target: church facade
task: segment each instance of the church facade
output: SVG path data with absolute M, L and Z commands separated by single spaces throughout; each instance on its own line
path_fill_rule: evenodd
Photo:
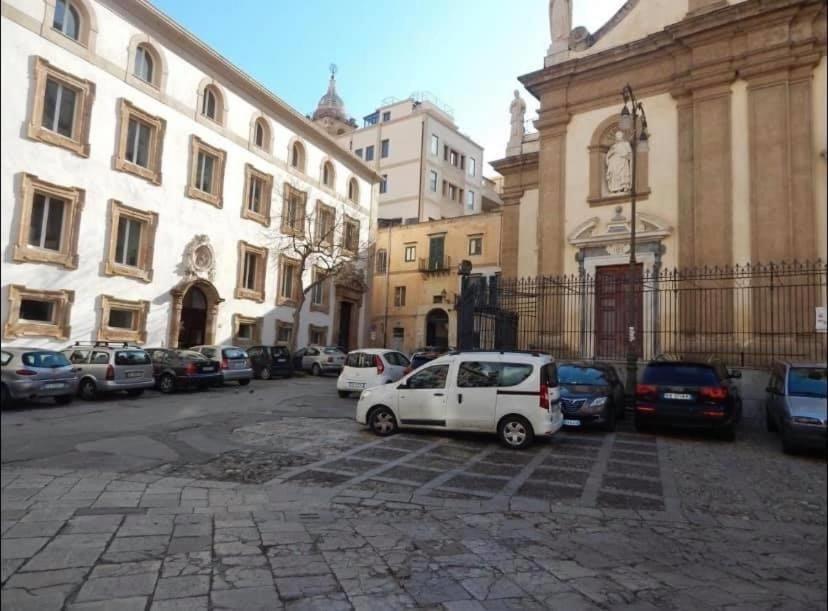
M 632 138 L 641 136 L 619 126 L 623 87 L 629 83 L 646 114 L 649 151 L 639 150 L 636 158 L 637 240 L 636 257 L 646 270 L 826 258 L 826 4 L 820 0 L 676 0 L 665 3 L 648 0 L 630 0 L 594 34 L 572 26 L 570 0 L 553 0 L 550 7 L 551 44 L 544 68 L 519 78 L 529 92 L 541 101 L 536 133 L 524 134 L 514 116 L 507 156 L 491 165 L 504 176 L 502 260 L 504 277 L 588 273 L 629 261 Z M 522 106 L 512 101 L 512 114 Z

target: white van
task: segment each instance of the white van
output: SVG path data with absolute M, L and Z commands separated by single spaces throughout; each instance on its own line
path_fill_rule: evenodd
M 563 421 L 555 362 L 550 356 L 536 353 L 508 352 L 456 352 L 437 358 L 409 374 L 398 382 L 364 390 L 361 395 L 356 410 L 356 421 L 369 426 L 377 435 L 384 436 L 406 427 L 446 430 L 496 432 L 503 443 L 512 449 L 522 449 L 531 444 L 535 436 L 550 436 L 560 429 Z

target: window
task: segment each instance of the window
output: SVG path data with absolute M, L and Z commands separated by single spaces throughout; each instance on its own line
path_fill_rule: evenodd
M 476 162 L 475 158 L 469 156 L 467 169 L 469 177 L 470 176 L 476 176 Z
M 374 158 L 374 147 L 375 146 L 371 145 L 365 148 L 365 161 L 372 161 Z
M 251 317 L 238 314 L 233 314 L 233 342 L 241 346 L 246 346 L 261 343 L 261 331 L 263 319 L 260 317 Z
M 381 141 L 381 158 L 387 158 L 389 155 L 390 146 L 390 142 L 389 139 L 385 139 Z
M 187 190 L 187 196 L 206 202 L 220 209 L 223 204 L 223 188 L 224 168 L 226 156 L 225 152 L 209 145 L 193 134 L 191 138 L 191 170 L 190 183 Z
M 403 287 L 395 287 L 394 292 L 394 307 L 404 307 L 406 303 L 406 287 L 402 286 Z
M 382 122 L 386 122 L 391 120 L 391 113 L 390 111 L 386 111 L 382 113 Z
M 384 173 L 381 177 L 380 187 L 379 192 L 382 194 L 387 193 L 388 185 L 388 175 Z
M 253 142 L 256 147 L 266 152 L 270 152 L 271 148 L 271 135 L 270 127 L 266 119 L 261 116 L 255 119 L 253 129 Z
M 166 121 L 162 118 L 151 115 L 141 110 L 128 101 L 122 98 L 119 102 L 119 118 L 118 149 L 114 164 L 115 169 L 133 174 L 149 181 L 154 184 L 161 184 L 161 157 L 166 126 Z
M 452 150 L 450 152 L 449 161 L 451 165 L 458 166 L 459 164 L 459 159 L 458 154 L 456 151 Z
M 388 352 L 383 355 L 384 360 L 393 366 L 406 367 L 411 364 L 409 359 L 404 355 L 398 352 Z
M 33 175 L 23 173 L 21 183 L 21 216 L 17 239 L 13 251 L 13 260 L 19 262 L 33 262 L 54 263 L 70 269 L 77 268 L 77 244 L 81 211 L 85 194 L 83 190 L 63 187 L 42 181 Z
M 430 153 L 435 156 L 439 154 L 439 137 L 433 133 L 431 136 L 431 140 Z
M 96 86 L 89 81 L 79 79 L 56 68 L 43 58 L 38 57 L 35 61 L 34 92 L 27 132 L 29 138 L 70 150 L 81 156 L 89 157 L 89 140 L 88 135 L 92 104 Z
M 515 386 L 525 381 L 532 373 L 534 367 L 530 364 L 501 363 L 499 387 L 506 387 Z
M 292 305 L 296 302 L 298 295 L 298 281 L 299 263 L 282 256 L 280 263 L 280 279 L 278 304 L 287 304 Z
M 255 246 L 243 241 L 238 241 L 238 267 L 235 297 L 239 299 L 249 299 L 261 303 L 265 298 L 265 283 L 267 259 L 267 248 Z
M 45 290 L 29 289 L 20 285 L 9 285 L 8 297 L 9 301 L 9 313 L 3 332 L 4 338 L 9 339 L 17 337 L 34 336 L 51 337 L 61 340 L 65 340 L 69 338 L 71 331 L 69 323 L 71 306 L 74 300 L 74 292 L 67 290 Z
M 342 247 L 344 251 L 354 254 L 359 250 L 359 237 L 360 225 L 358 220 L 345 216 L 343 242 Z
M 407 388 L 412 389 L 440 389 L 445 388 L 449 365 L 436 365 L 429 367 L 425 367 L 410 377 L 406 383 Z
M 412 262 L 416 260 L 416 245 L 406 245 L 404 251 L 404 262 Z
M 475 193 L 472 191 L 466 191 L 466 207 L 470 210 L 474 210 L 475 204 Z
M 461 169 L 465 169 L 466 160 L 466 156 L 465 155 L 461 155 L 460 158 L 460 164 L 459 166 Z
M 325 271 L 315 266 L 313 273 L 313 285 L 311 291 L 311 309 L 315 311 L 321 311 L 325 312 L 328 310 L 329 298 L 329 285 Z
M 155 235 L 157 226 L 158 217 L 157 213 L 145 211 L 127 206 L 116 200 L 110 200 L 110 237 L 104 271 L 105 275 L 121 275 L 135 278 L 147 282 L 151 281 Z
M 309 339 L 309 344 L 314 345 L 323 345 L 327 344 L 328 330 L 328 326 L 321 326 L 309 325 L 308 335 Z
M 285 188 L 283 207 L 281 223 L 281 229 L 282 233 L 292 235 L 304 235 L 305 213 L 307 194 L 298 190 L 286 183 Z
M 449 182 L 448 189 L 448 196 L 452 201 L 456 201 L 458 193 L 458 187 L 450 183 Z
M 276 337 L 275 335 L 276 342 L 285 343 L 289 344 L 291 342 L 293 325 L 290 323 L 277 320 L 276 323 Z
M 444 161 L 448 161 L 449 157 L 449 148 L 446 144 L 443 147 L 443 157 Z
M 354 150 L 355 155 L 361 159 L 362 159 L 363 155 L 363 149 L 361 148 Z
M 429 190 L 436 193 L 437 191 L 438 177 L 437 172 L 432 170 L 429 174 Z
M 53 28 L 70 38 L 77 41 L 80 39 L 81 25 L 81 18 L 77 9 L 70 0 L 57 0 L 55 7 L 54 17 L 52 25 Z
M 469 240 L 469 246 L 468 253 L 470 256 L 481 255 L 482 253 L 482 237 L 471 237 Z
M 147 316 L 149 311 L 149 301 L 131 301 L 118 298 L 108 295 L 101 295 L 101 323 L 97 331 L 96 339 L 103 341 L 130 341 L 143 344 L 147 338 L 146 327 Z
M 335 177 L 333 165 L 329 162 L 326 161 L 323 165 L 322 174 L 322 181 L 323 185 L 333 189 L 335 182 Z
M 270 226 L 270 213 L 273 176 L 255 169 L 251 164 L 245 164 L 245 177 L 244 196 L 241 216 L 266 226 Z
M 464 362 L 460 364 L 458 373 L 457 384 L 458 388 L 470 388 L 493 387 L 497 387 L 501 368 L 500 363 L 486 362 Z
M 336 222 L 336 213 L 335 208 L 325 205 L 320 201 L 317 201 L 315 230 L 316 230 L 315 240 L 318 245 L 329 247 L 333 245 Z
M 381 249 L 376 252 L 376 264 L 375 269 L 377 274 L 385 274 L 387 271 L 387 265 L 388 261 L 387 252 L 385 249 Z
M 348 185 L 348 198 L 352 203 L 359 204 L 360 198 L 359 186 L 356 178 L 350 178 Z
M 152 54 L 146 45 L 141 45 L 137 47 L 135 56 L 133 74 L 137 77 L 146 82 L 152 84 L 154 81 L 155 62 Z
M 201 103 L 201 115 L 217 123 L 223 123 L 223 108 L 222 97 L 217 87 L 210 85 L 204 86 Z

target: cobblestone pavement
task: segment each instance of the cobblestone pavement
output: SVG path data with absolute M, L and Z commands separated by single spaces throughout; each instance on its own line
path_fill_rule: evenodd
M 2 476 L 2 609 L 140 610 L 241 609 L 620 609 L 826 609 L 826 469 L 824 456 L 788 457 L 751 421 L 735 444 L 679 434 L 639 435 L 624 427 L 615 434 L 563 433 L 524 452 L 506 451 L 487 436 L 406 433 L 385 439 L 376 438 L 349 419 L 261 414 L 224 432 L 228 448 L 197 460 L 181 460 L 182 448 L 160 436 L 127 435 L 77 444 L 104 466 L 61 466 L 60 460 L 3 464 Z M 113 468 L 119 445 L 125 453 L 153 455 L 150 467 Z

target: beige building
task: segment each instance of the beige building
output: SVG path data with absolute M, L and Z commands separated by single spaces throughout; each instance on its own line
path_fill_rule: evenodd
M 501 219 L 500 211 L 419 223 L 386 227 L 377 230 L 370 302 L 369 347 L 388 346 L 409 353 L 420 347 L 428 345 L 457 346 L 455 302 L 460 292 L 460 278 L 457 272 L 460 261 L 467 260 L 473 264 L 471 282 L 497 275 L 500 270 L 500 241 Z
M 428 96 L 422 94 L 384 104 L 365 118 L 363 127 L 336 137 L 337 141 L 381 175 L 378 219 L 405 222 L 426 221 L 479 213 L 494 209 L 500 204 L 499 197 L 482 175 L 483 148 L 458 130 L 450 111 Z M 339 133 L 344 116 L 340 116 L 335 130 Z

